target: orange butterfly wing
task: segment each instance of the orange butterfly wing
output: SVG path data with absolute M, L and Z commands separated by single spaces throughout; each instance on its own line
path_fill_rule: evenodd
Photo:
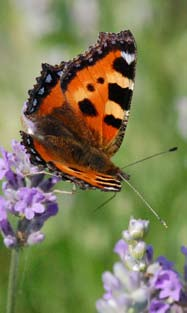
M 104 33 L 100 33 L 98 42 L 95 46 L 91 47 L 89 51 L 70 62 L 65 68 L 64 74 L 61 79 L 61 85 L 68 103 L 72 105 L 77 115 L 81 115 L 87 123 L 87 127 L 93 132 L 98 134 L 100 147 L 110 156 L 114 154 L 120 146 L 128 120 L 130 105 L 134 83 L 136 56 L 136 49 L 134 39 L 129 31 L 125 31 L 118 34 Z
M 80 166 L 80 165 L 64 163 L 60 161 L 56 161 L 56 157 L 52 150 L 47 149 L 45 145 L 41 143 L 35 138 L 33 138 L 29 135 L 24 132 L 21 132 L 22 142 L 26 147 L 30 155 L 31 163 L 44 166 L 47 164 L 48 169 L 54 173 L 61 176 L 63 180 L 68 180 L 78 185 L 81 189 L 96 188 L 100 189 L 104 191 L 119 191 L 121 188 L 121 183 L 119 179 L 110 175 L 105 174 L 94 171 L 90 169 L 85 170 L 85 168 Z

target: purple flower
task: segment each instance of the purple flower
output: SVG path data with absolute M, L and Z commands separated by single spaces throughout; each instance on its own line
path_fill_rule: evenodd
M 129 224 L 128 230 L 130 235 L 133 240 L 140 239 L 144 237 L 146 232 L 148 229 L 149 222 L 145 220 L 141 220 L 141 219 L 138 220 L 131 218 Z
M 0 221 L 0 228 L 2 235 L 4 239 L 4 244 L 7 246 L 5 247 L 11 248 L 15 247 L 17 242 L 16 235 L 9 221 L 7 220 L 9 219 L 4 219 Z
M 163 256 L 159 256 L 157 259 L 157 260 L 163 269 L 172 269 L 173 267 L 173 262 L 172 262 L 168 260 Z
M 46 236 L 39 231 L 32 233 L 28 236 L 27 243 L 29 245 L 33 245 L 35 244 L 43 241 L 45 237 Z
M 2 147 L 1 152 L 2 158 L 0 158 L 0 179 L 4 179 L 2 186 L 3 196 L 0 196 L 0 230 L 3 236 L 5 245 L 10 248 L 18 246 L 29 245 L 40 242 L 44 239 L 44 235 L 40 231 L 45 221 L 52 216 L 58 213 L 58 207 L 56 197 L 51 191 L 51 190 L 59 180 L 59 177 L 52 177 L 46 178 L 45 174 L 39 173 L 37 175 L 37 168 L 31 165 L 29 158 L 25 151 L 25 149 L 20 143 L 13 141 L 12 145 L 13 153 L 8 153 Z M 13 228 L 8 218 L 11 214 L 14 219 L 18 220 L 13 224 L 18 226 Z
M 128 249 L 128 244 L 122 239 L 120 239 L 116 244 L 114 248 L 114 252 L 116 252 L 120 257 L 122 261 L 123 261 Z
M 181 248 L 181 252 L 185 255 L 186 258 L 187 256 L 187 247 L 186 246 L 182 246 Z
M 147 262 L 150 263 L 153 261 L 153 247 L 151 245 L 147 245 L 146 250 L 146 254 Z
M 8 236 L 4 237 L 4 243 L 7 248 L 13 248 L 17 246 L 17 238 L 15 236 L 7 235 Z
M 181 248 L 181 252 L 187 257 L 187 247 L 186 246 L 182 246 Z
M 36 213 L 43 213 L 45 210 L 44 202 L 45 198 L 44 194 L 42 194 L 42 192 L 36 188 L 32 188 L 24 187 L 18 190 L 17 200 L 14 206 L 14 210 L 20 214 L 18 215 L 22 215 L 24 216 L 29 220 L 33 218 Z
M 123 239 L 119 240 L 115 246 L 114 251 L 120 256 L 120 262 L 115 263 L 113 267 L 113 272 L 105 272 L 103 275 L 103 283 L 105 291 L 102 299 L 98 300 L 96 304 L 97 311 L 100 313 L 121 313 L 125 312 L 144 313 L 150 312 L 151 313 L 182 313 L 187 306 L 187 296 L 186 281 L 184 281 L 174 268 L 174 264 L 162 256 L 154 260 L 153 255 L 153 250 L 152 246 L 148 245 L 143 241 L 147 231 L 148 224 L 144 221 L 134 219 L 130 221 L 128 229 L 123 231 Z M 187 248 L 182 246 L 181 250 L 187 260 Z
M 168 310 L 170 306 L 168 305 L 170 304 L 165 303 L 162 301 L 157 300 L 153 299 L 151 302 L 149 310 L 150 313 L 166 313 Z
M 148 286 L 143 279 L 143 269 L 145 265 L 145 258 L 146 254 L 145 243 L 141 240 L 147 231 L 148 222 L 140 220 L 131 219 L 129 223 L 129 229 L 123 232 L 123 239 L 119 240 L 115 246 L 114 251 L 119 255 L 121 262 L 115 262 L 113 269 L 113 273 L 109 272 L 105 272 L 103 275 L 103 281 L 105 292 L 102 299 L 98 300 L 96 306 L 99 313 L 107 313 L 137 312 L 143 312 L 147 307 L 150 292 Z
M 187 247 L 186 246 L 182 246 L 181 249 L 181 251 L 185 257 L 184 272 L 184 279 L 186 283 L 187 281 Z
M 0 221 L 6 220 L 7 219 L 7 215 L 6 206 L 7 204 L 5 199 L 1 196 L 0 197 Z
M 3 179 L 8 171 L 10 170 L 11 164 L 10 158 L 10 154 L 2 148 L 0 148 L 0 152 L 2 156 L 2 158 L 0 158 L 0 179 Z
M 177 273 L 172 270 L 161 270 L 158 274 L 157 278 L 155 282 L 155 289 L 160 289 L 159 296 L 160 299 L 169 298 L 174 302 L 174 301 L 178 301 L 180 297 L 180 293 L 181 291 L 182 285 L 177 274 Z
M 105 272 L 102 277 L 103 281 L 104 288 L 106 291 L 108 293 L 104 295 L 105 299 L 109 298 L 109 294 L 111 296 L 113 288 L 114 289 L 119 289 L 121 285 L 119 280 L 111 273 L 109 272 Z
M 25 147 L 18 142 L 14 140 L 12 142 L 12 146 L 13 152 L 11 155 L 12 166 L 14 167 L 16 174 L 25 176 L 30 174 L 33 175 L 33 174 L 38 172 L 38 168 L 30 163 L 29 156 L 26 152 Z

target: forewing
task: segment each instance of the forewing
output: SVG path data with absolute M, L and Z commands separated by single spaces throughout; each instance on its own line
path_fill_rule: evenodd
M 130 31 L 123 31 L 117 34 L 113 33 L 100 33 L 97 43 L 84 53 L 66 64 L 61 79 L 61 86 L 68 103 L 72 105 L 77 115 L 81 117 L 93 134 L 96 134 L 97 144 L 110 156 L 116 152 L 120 145 L 124 135 L 125 129 L 127 125 L 134 83 L 136 59 L 136 50 L 135 41 Z

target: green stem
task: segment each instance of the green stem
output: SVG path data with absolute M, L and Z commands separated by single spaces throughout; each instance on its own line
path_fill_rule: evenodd
M 8 290 L 7 299 L 7 304 L 6 313 L 15 313 L 16 298 L 17 286 L 18 265 L 19 261 L 19 248 L 15 248 L 17 249 L 12 249 L 10 265 L 9 274 Z

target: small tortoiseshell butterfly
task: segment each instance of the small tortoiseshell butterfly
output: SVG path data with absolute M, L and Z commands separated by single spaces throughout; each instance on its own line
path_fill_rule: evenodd
M 117 33 L 100 33 L 97 43 L 82 54 L 68 62 L 63 62 L 59 65 L 52 66 L 46 63 L 42 65 L 41 76 L 36 79 L 37 83 L 29 93 L 29 99 L 24 105 L 22 117 L 25 132 L 21 132 L 22 143 L 26 148 L 32 163 L 46 167 L 52 171 L 61 175 L 62 179 L 73 182 L 83 189 L 92 188 L 97 188 L 104 191 L 120 191 L 122 178 L 129 179 L 128 175 L 121 171 L 110 159 L 119 148 L 123 139 L 129 116 L 130 105 L 134 84 L 136 57 L 136 45 L 132 33 L 128 30 Z

